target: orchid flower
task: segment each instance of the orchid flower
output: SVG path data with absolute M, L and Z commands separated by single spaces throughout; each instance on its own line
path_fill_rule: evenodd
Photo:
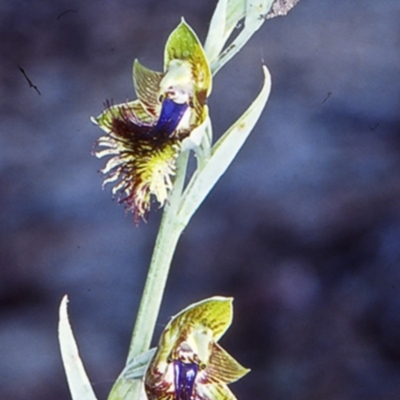
M 234 400 L 235 396 L 226 385 L 237 380 L 249 372 L 225 351 L 217 342 L 229 327 L 232 321 L 232 298 L 228 298 L 216 296 L 191 305 L 172 318 L 162 334 L 157 350 L 150 363 L 145 376 L 145 390 L 149 400 Z
M 133 73 L 134 83 L 138 100 L 116 105 L 109 105 L 105 111 L 92 121 L 107 133 L 98 139 L 98 148 L 94 154 L 99 158 L 111 156 L 106 165 L 101 171 L 106 177 L 103 184 L 114 183 L 112 194 L 118 196 L 119 201 L 125 203 L 128 210 L 134 212 L 136 221 L 140 217 L 145 219 L 150 209 L 153 196 L 162 208 L 172 190 L 177 158 L 182 149 L 182 143 L 197 128 L 206 122 L 208 115 L 207 98 L 211 91 L 211 71 L 203 49 L 196 35 L 183 19 L 178 27 L 173 31 L 167 41 L 165 49 L 164 73 L 156 72 L 146 68 L 136 60 L 134 64 Z

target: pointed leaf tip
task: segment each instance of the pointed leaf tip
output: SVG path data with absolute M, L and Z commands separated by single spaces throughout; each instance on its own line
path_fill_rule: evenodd
M 59 332 L 59 341 L 61 354 L 64 367 L 72 399 L 75 400 L 97 400 L 83 366 L 70 324 L 69 322 L 67 310 L 68 296 L 64 295 L 61 302 L 59 312 L 59 324 L 58 328 Z

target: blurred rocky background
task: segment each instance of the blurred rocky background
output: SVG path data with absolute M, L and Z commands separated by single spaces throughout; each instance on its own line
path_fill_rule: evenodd
M 253 372 L 231 387 L 239 399 L 302 400 L 400 399 L 400 2 L 396 0 L 302 0 L 286 17 L 268 20 L 243 51 L 216 75 L 210 106 L 216 138 L 246 109 L 261 87 L 263 62 L 270 67 L 274 85 L 266 110 L 240 154 L 193 219 L 178 247 L 157 328 L 157 336 L 171 316 L 192 302 L 217 294 L 235 296 L 235 322 L 222 341 L 222 345 Z M 99 399 L 104 399 L 125 362 L 131 331 L 161 214 L 155 209 L 148 223 L 136 227 L 131 216 L 111 200 L 109 187 L 102 191 L 98 171 L 104 163 L 89 155 L 100 130 L 89 122 L 89 117 L 100 113 L 107 98 L 119 103 L 133 97 L 131 70 L 134 57 L 150 68 L 161 70 L 164 42 L 183 15 L 203 41 L 216 1 L 156 0 L 35 0 L 1 0 L 0 13 L 0 400 L 70 399 L 58 349 L 57 324 L 59 302 L 66 292 L 70 298 L 70 316 L 86 368 Z M 20 66 L 41 94 L 29 86 Z

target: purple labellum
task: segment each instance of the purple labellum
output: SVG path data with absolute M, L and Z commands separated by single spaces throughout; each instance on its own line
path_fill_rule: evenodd
M 166 98 L 162 104 L 162 108 L 160 116 L 158 121 L 155 127 L 149 132 L 151 136 L 156 137 L 156 136 L 169 137 L 174 132 L 188 107 L 188 104 L 183 104 L 175 103 L 172 99 Z
M 181 361 L 174 361 L 174 381 L 176 393 L 176 400 L 192 400 L 192 396 L 194 385 L 195 380 L 198 370 L 198 365 L 193 363 L 185 363 Z

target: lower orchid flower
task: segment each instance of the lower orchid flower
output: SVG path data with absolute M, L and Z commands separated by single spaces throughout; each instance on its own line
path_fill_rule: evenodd
M 232 298 L 218 297 L 213 297 L 190 306 L 171 319 L 163 332 L 156 352 L 147 370 L 145 377 L 145 390 L 149 400 L 235 400 L 235 397 L 227 385 L 237 380 L 249 372 L 227 353 L 217 342 L 231 324 L 232 318 Z

